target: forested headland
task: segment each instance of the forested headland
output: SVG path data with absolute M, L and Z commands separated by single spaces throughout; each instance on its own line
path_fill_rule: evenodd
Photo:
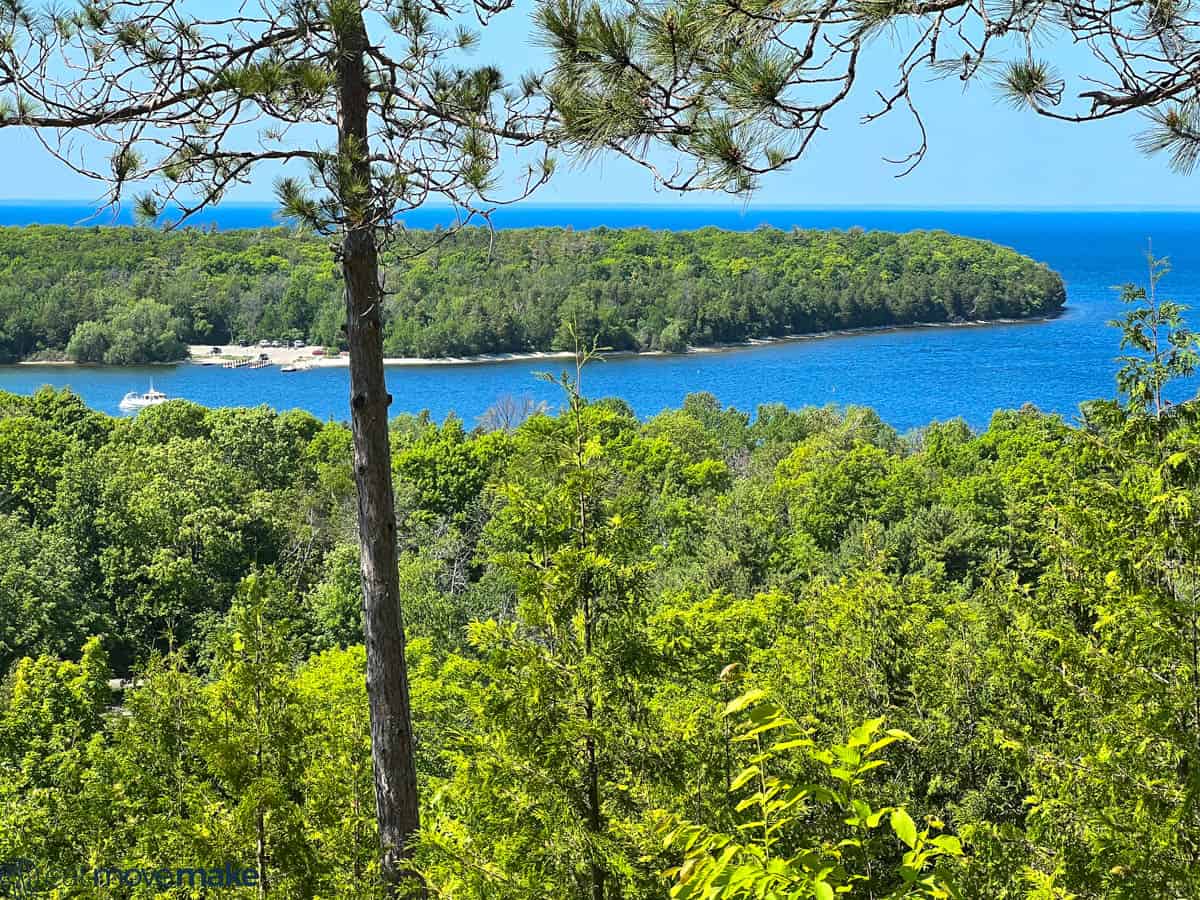
M 787 884 L 816 898 L 850 886 L 855 896 L 1008 898 L 1195 897 L 1200 716 L 1197 493 L 1200 489 L 1200 406 L 1159 404 L 1162 383 L 1195 361 L 1126 361 L 1119 379 L 1128 400 L 1087 403 L 1076 426 L 1032 408 L 997 413 L 983 433 L 951 420 L 900 436 L 868 409 L 759 407 L 754 418 L 701 393 L 643 423 L 618 399 L 585 400 L 567 379 L 562 410 L 491 431 L 404 415 L 390 425 L 423 819 L 416 864 L 433 896 L 466 900 L 588 897 L 599 879 L 607 897 L 745 896 L 727 885 Z M 175 400 L 120 421 L 89 410 L 72 394 L 45 389 L 29 397 L 0 395 L 0 858 L 62 871 L 90 859 L 129 869 L 208 859 L 257 865 L 273 897 L 377 897 L 379 885 L 349 429 L 299 412 L 205 408 Z M 1167 321 L 1173 348 L 1193 340 Z M 1135 312 L 1126 334 L 1145 332 Z
M 397 251 L 384 254 L 386 355 L 424 357 L 575 349 L 572 330 L 584 341 L 616 350 L 665 350 L 846 328 L 1028 317 L 1057 313 L 1066 300 L 1060 276 L 1010 249 L 941 232 L 781 231 L 726 232 L 712 227 L 692 232 L 544 228 L 497 231 L 469 228 L 447 236 L 426 253 L 412 259 Z M 344 347 L 344 305 L 339 272 L 327 241 L 284 228 L 222 232 L 189 229 L 169 234 L 149 228 L 32 226 L 0 229 L 0 362 L 57 357 L 92 363 L 130 364 L 181 359 L 188 344 L 297 340 L 332 347 Z M 435 235 L 425 232 L 416 239 L 427 244 Z

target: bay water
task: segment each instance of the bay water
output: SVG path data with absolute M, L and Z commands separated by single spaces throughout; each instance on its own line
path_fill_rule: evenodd
M 1123 312 L 1116 286 L 1128 281 L 1145 282 L 1147 241 L 1153 241 L 1154 254 L 1169 257 L 1174 271 L 1160 285 L 1161 294 L 1196 307 L 1189 322 L 1200 328 L 1200 213 L 1127 211 L 825 210 L 677 206 L 580 208 L 527 205 L 496 213 L 495 227 L 563 226 L 578 229 L 604 226 L 688 230 L 710 225 L 739 231 L 766 225 L 782 228 L 940 229 L 1007 245 L 1057 270 L 1067 282 L 1067 309 L 1051 321 L 979 326 L 926 327 L 827 337 L 681 355 L 607 358 L 586 368 L 582 384 L 586 396 L 621 396 L 643 417 L 680 404 L 688 392 L 709 391 L 724 403 L 751 412 L 761 403 L 867 405 L 900 431 L 959 416 L 976 428 L 984 428 L 995 410 L 1031 404 L 1071 419 L 1084 399 L 1114 396 L 1120 332 L 1105 323 Z M 184 364 L 138 368 L 54 366 L 0 366 L 0 390 L 27 393 L 44 384 L 71 387 L 93 407 L 116 415 L 123 394 L 153 385 L 168 394 L 213 407 L 266 404 L 279 410 L 302 408 L 323 419 L 347 417 L 349 382 L 347 369 L 328 367 L 287 374 L 274 367 L 250 370 Z M 388 381 L 396 413 L 428 410 L 436 420 L 455 413 L 469 425 L 501 396 L 530 397 L 557 407 L 563 398 L 554 386 L 537 379 L 537 372 L 559 372 L 566 363 L 560 359 L 389 368 Z M 0 204 L 0 224 L 80 223 L 90 214 L 84 206 Z M 223 206 L 198 222 L 221 228 L 265 226 L 275 222 L 269 206 Z M 432 208 L 406 218 L 414 228 L 444 223 L 447 212 Z M 1175 399 L 1195 395 L 1200 379 L 1176 387 Z

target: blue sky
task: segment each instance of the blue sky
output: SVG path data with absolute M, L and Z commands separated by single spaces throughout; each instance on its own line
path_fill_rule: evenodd
M 930 150 L 921 167 L 901 180 L 882 156 L 903 156 L 912 148 L 912 124 L 902 115 L 865 127 L 858 123 L 874 88 L 887 89 L 893 78 L 885 45 L 862 65 L 861 90 L 829 123 L 830 130 L 818 138 L 806 160 L 765 180 L 752 205 L 956 208 L 1200 208 L 1200 178 L 1172 174 L 1162 158 L 1147 158 L 1136 150 L 1131 139 L 1145 124 L 1136 116 L 1085 125 L 1059 124 L 1007 107 L 980 83 L 964 93 L 958 80 L 920 82 L 914 90 L 929 132 Z M 648 172 L 612 156 L 582 167 L 565 163 L 551 184 L 535 195 L 535 202 L 562 204 L 706 204 L 743 202 L 709 194 L 680 196 L 655 190 Z M 97 185 L 69 172 L 46 154 L 32 136 L 5 128 L 0 134 L 0 199 L 78 200 L 96 197 Z M 538 65 L 543 52 L 528 40 L 527 6 L 500 17 L 485 32 L 475 59 L 496 62 L 513 77 Z M 269 201 L 274 173 L 263 171 L 255 183 L 232 193 L 230 200 Z M 1063 45 L 1045 51 L 1065 70 L 1075 52 Z

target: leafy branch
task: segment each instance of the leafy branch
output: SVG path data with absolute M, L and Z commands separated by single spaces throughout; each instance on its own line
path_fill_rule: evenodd
M 862 884 L 878 889 L 885 881 L 872 864 L 869 841 L 885 821 L 905 849 L 881 896 L 892 898 L 959 898 L 949 865 L 965 855 L 958 837 L 939 833 L 943 824 L 931 817 L 921 829 L 904 808 L 893 806 L 874 807 L 861 795 L 869 773 L 887 764 L 878 754 L 893 743 L 914 740 L 900 729 L 883 729 L 883 718 L 868 720 L 853 730 L 844 743 L 822 747 L 813 738 L 813 730 L 800 723 L 761 689 L 748 691 L 728 703 L 722 716 L 741 718 L 734 742 L 753 744 L 754 752 L 730 786 L 731 794 L 742 794 L 734 810 L 749 817 L 737 826 L 739 835 L 728 835 L 664 812 L 657 814 L 656 829 L 665 849 L 683 853 L 683 862 L 662 873 L 672 882 L 671 896 L 677 900 L 760 898 L 832 900 Z M 795 753 L 817 764 L 823 778 L 819 782 L 794 781 L 774 768 Z M 844 835 L 815 832 L 812 823 L 821 812 L 836 814 L 849 829 Z

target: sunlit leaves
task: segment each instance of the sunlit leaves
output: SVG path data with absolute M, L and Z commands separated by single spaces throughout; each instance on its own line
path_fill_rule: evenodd
M 469 29 L 464 26 L 460 26 L 455 33 L 455 42 L 461 50 L 468 51 L 477 47 L 479 42 L 479 34 Z
M 1188 5 L 1185 0 L 1148 0 L 1144 5 L 1145 26 L 1149 33 L 1161 35 L 1165 32 L 1182 26 L 1182 14 L 1186 13 Z
M 619 15 L 611 14 L 597 5 L 590 5 L 585 8 L 580 34 L 581 38 L 578 50 L 587 57 L 591 66 L 603 77 L 617 79 L 626 73 L 633 60 L 636 36 L 632 22 Z
M 549 95 L 560 113 L 566 138 L 576 144 L 581 151 L 594 153 L 612 142 L 618 142 L 637 136 L 644 111 L 644 104 L 636 95 L 627 91 L 592 91 L 573 83 L 562 81 L 548 86 Z
M 981 433 L 956 420 L 901 437 L 868 410 L 761 408 L 753 419 L 701 394 L 646 423 L 619 401 L 584 402 L 576 374 L 563 380 L 568 409 L 485 435 L 402 416 L 392 430 L 404 549 L 399 571 L 405 599 L 425 801 L 421 861 L 433 886 L 457 900 L 586 895 L 594 861 L 606 875 L 606 896 L 662 897 L 664 868 L 676 897 L 947 897 L 961 896 L 1195 896 L 1189 763 L 1195 732 L 1197 404 L 1179 401 L 1158 419 L 1115 402 L 1090 409 L 1079 429 L 1031 409 L 999 413 Z M 0 845 L 76 860 L 81 842 L 138 862 L 163 852 L 253 854 L 260 806 L 283 896 L 365 896 L 375 882 L 361 646 L 320 655 L 295 672 L 291 626 L 318 647 L 358 640 L 358 560 L 338 504 L 353 504 L 349 431 L 306 420 L 284 428 L 269 411 L 213 411 L 172 403 L 115 424 L 52 392 L 37 400 L 0 395 L 7 422 L 1 481 L 31 499 L 0 520 L 0 639 L 7 655 L 90 620 L 139 648 L 182 634 L 211 668 L 151 667 L 101 730 L 70 696 L 76 672 L 56 659 L 34 664 L 0 737 Z M 491 272 L 550 265 L 559 253 L 633 281 L 660 267 L 703 268 L 738 286 L 762 275 L 762 247 L 797 287 L 812 273 L 875 265 L 846 235 L 804 232 L 669 238 L 640 233 L 497 235 L 498 267 L 483 269 L 485 233 L 460 235 L 402 273 L 426 291 L 440 266 Z M 146 291 L 200 268 L 269 283 L 296 256 L 318 259 L 297 281 L 330 276 L 318 243 L 264 233 L 248 239 L 196 234 L 177 238 L 208 247 L 201 258 L 183 254 Z M 878 246 L 924 262 L 943 254 L 991 270 L 973 243 L 921 240 Z M 1147 296 L 1132 296 L 1131 356 L 1155 348 Z M 298 575 L 237 590 L 241 576 L 267 557 Z M 588 740 L 597 748 L 601 827 L 590 827 Z M 119 596 L 124 615 L 96 619 L 85 598 Z M 107 272 L 127 244 L 79 244 L 96 257 Z M 180 245 L 137 233 L 157 258 Z M 922 291 L 884 265 L 894 290 Z M 713 290 L 697 310 L 708 315 L 728 292 Z M 303 211 L 304 185 L 280 188 Z M 263 739 L 263 775 L 249 751 Z M 255 689 L 274 702 L 258 715 Z
M 897 885 L 888 897 L 959 897 L 948 863 L 961 859 L 964 851 L 956 836 L 936 834 L 942 824 L 932 821 L 921 831 L 907 811 L 897 807 L 874 808 L 864 798 L 866 775 L 883 762 L 868 758 L 894 741 L 908 739 L 902 731 L 888 731 L 884 739 L 874 740 L 884 720 L 867 720 L 851 732 L 846 743 L 819 747 L 804 729 L 761 689 L 753 689 L 728 702 L 724 715 L 742 718 L 736 742 L 753 742 L 757 750 L 740 773 L 731 779 L 728 790 L 742 797 L 733 809 L 744 818 L 737 824 L 738 837 L 664 813 L 657 815 L 656 830 L 664 848 L 683 855 L 682 863 L 665 871 L 673 898 L 717 900 L 764 897 L 795 898 L 830 898 L 853 890 L 857 884 L 878 878 L 879 861 L 870 857 L 871 834 L 887 817 L 892 831 L 906 848 L 894 877 Z M 787 757 L 800 752 L 819 765 L 831 786 L 791 781 L 787 775 Z M 823 816 L 825 806 L 843 817 L 842 826 L 834 825 L 836 814 Z
M 730 116 L 701 121 L 686 141 L 686 146 L 704 162 L 701 168 L 710 187 L 740 192 L 750 189 L 754 183 L 754 177 L 747 169 L 751 160 L 751 150 L 757 138 L 753 131 L 739 124 Z
M 545 0 L 538 5 L 537 24 L 542 41 L 556 54 L 549 93 L 564 114 L 568 134 L 585 154 L 608 148 L 649 165 L 658 181 L 678 190 L 751 191 L 757 175 L 792 164 L 826 125 L 825 115 L 844 103 L 864 77 L 862 61 L 877 53 L 873 38 L 887 27 L 897 45 L 895 77 L 874 91 L 880 103 L 862 121 L 871 122 L 903 109 L 911 114 L 921 142 L 910 155 L 891 159 L 910 170 L 924 157 L 930 138 L 912 88 L 925 69 L 969 80 L 982 71 L 996 77 L 999 96 L 1013 106 L 1072 121 L 1092 120 L 1131 110 L 1146 110 L 1165 127 L 1145 140 L 1152 149 L 1176 148 L 1175 167 L 1190 171 L 1196 152 L 1182 148 L 1194 140 L 1195 127 L 1182 128 L 1175 113 L 1163 110 L 1177 102 L 1195 102 L 1187 67 L 1188 30 L 1194 24 L 1185 3 L 1157 0 L 1098 11 L 1056 11 L 1039 2 L 1021 2 L 998 7 L 950 7 L 899 0 L 851 0 L 822 6 L 805 2 L 683 2 L 634 6 L 629 10 L 570 0 Z M 1034 52 L 1056 32 L 1093 51 L 1102 74 L 1079 73 L 1086 90 L 1076 94 L 1079 112 L 1060 112 L 1068 80 Z M 619 102 L 606 111 L 594 101 L 614 94 L 635 98 L 646 106 L 626 133 L 600 120 L 606 115 L 622 120 L 628 107 Z M 731 120 L 736 128 L 736 147 L 711 132 L 719 120 Z M 685 161 L 673 170 L 658 163 L 651 146 L 677 151 L 669 158 Z
M 890 825 L 895 833 L 910 849 L 916 847 L 917 837 L 917 828 L 911 816 L 904 809 L 896 809 L 891 812 L 889 817 Z
M 690 5 L 637 9 L 626 16 L 596 5 L 560 2 L 540 4 L 538 21 L 544 41 L 556 52 L 557 64 L 546 89 L 559 112 L 567 137 L 585 156 L 612 147 L 638 156 L 656 135 L 696 158 L 696 186 L 742 193 L 753 186 L 752 170 L 763 163 L 763 141 L 753 115 L 781 108 L 779 101 L 795 70 L 789 54 L 759 47 L 743 32 L 740 45 L 731 25 L 729 35 L 704 12 Z M 672 71 L 678 83 L 694 76 L 700 88 L 684 102 L 659 82 Z M 713 75 L 698 75 L 705 67 L 712 67 Z
M 1186 326 L 1182 317 L 1187 308 L 1173 301 L 1160 299 L 1157 294 L 1158 283 L 1170 269 L 1167 261 L 1149 254 L 1147 258 L 1149 273 L 1147 286 L 1128 284 L 1122 288 L 1121 298 L 1124 303 L 1136 306 L 1122 318 L 1111 323 L 1122 330 L 1121 348 L 1136 350 L 1136 354 L 1119 357 L 1122 365 L 1117 374 L 1118 387 L 1134 407 L 1143 412 L 1149 410 L 1157 417 L 1164 411 L 1163 389 L 1173 381 L 1189 377 L 1200 364 L 1200 338 Z

